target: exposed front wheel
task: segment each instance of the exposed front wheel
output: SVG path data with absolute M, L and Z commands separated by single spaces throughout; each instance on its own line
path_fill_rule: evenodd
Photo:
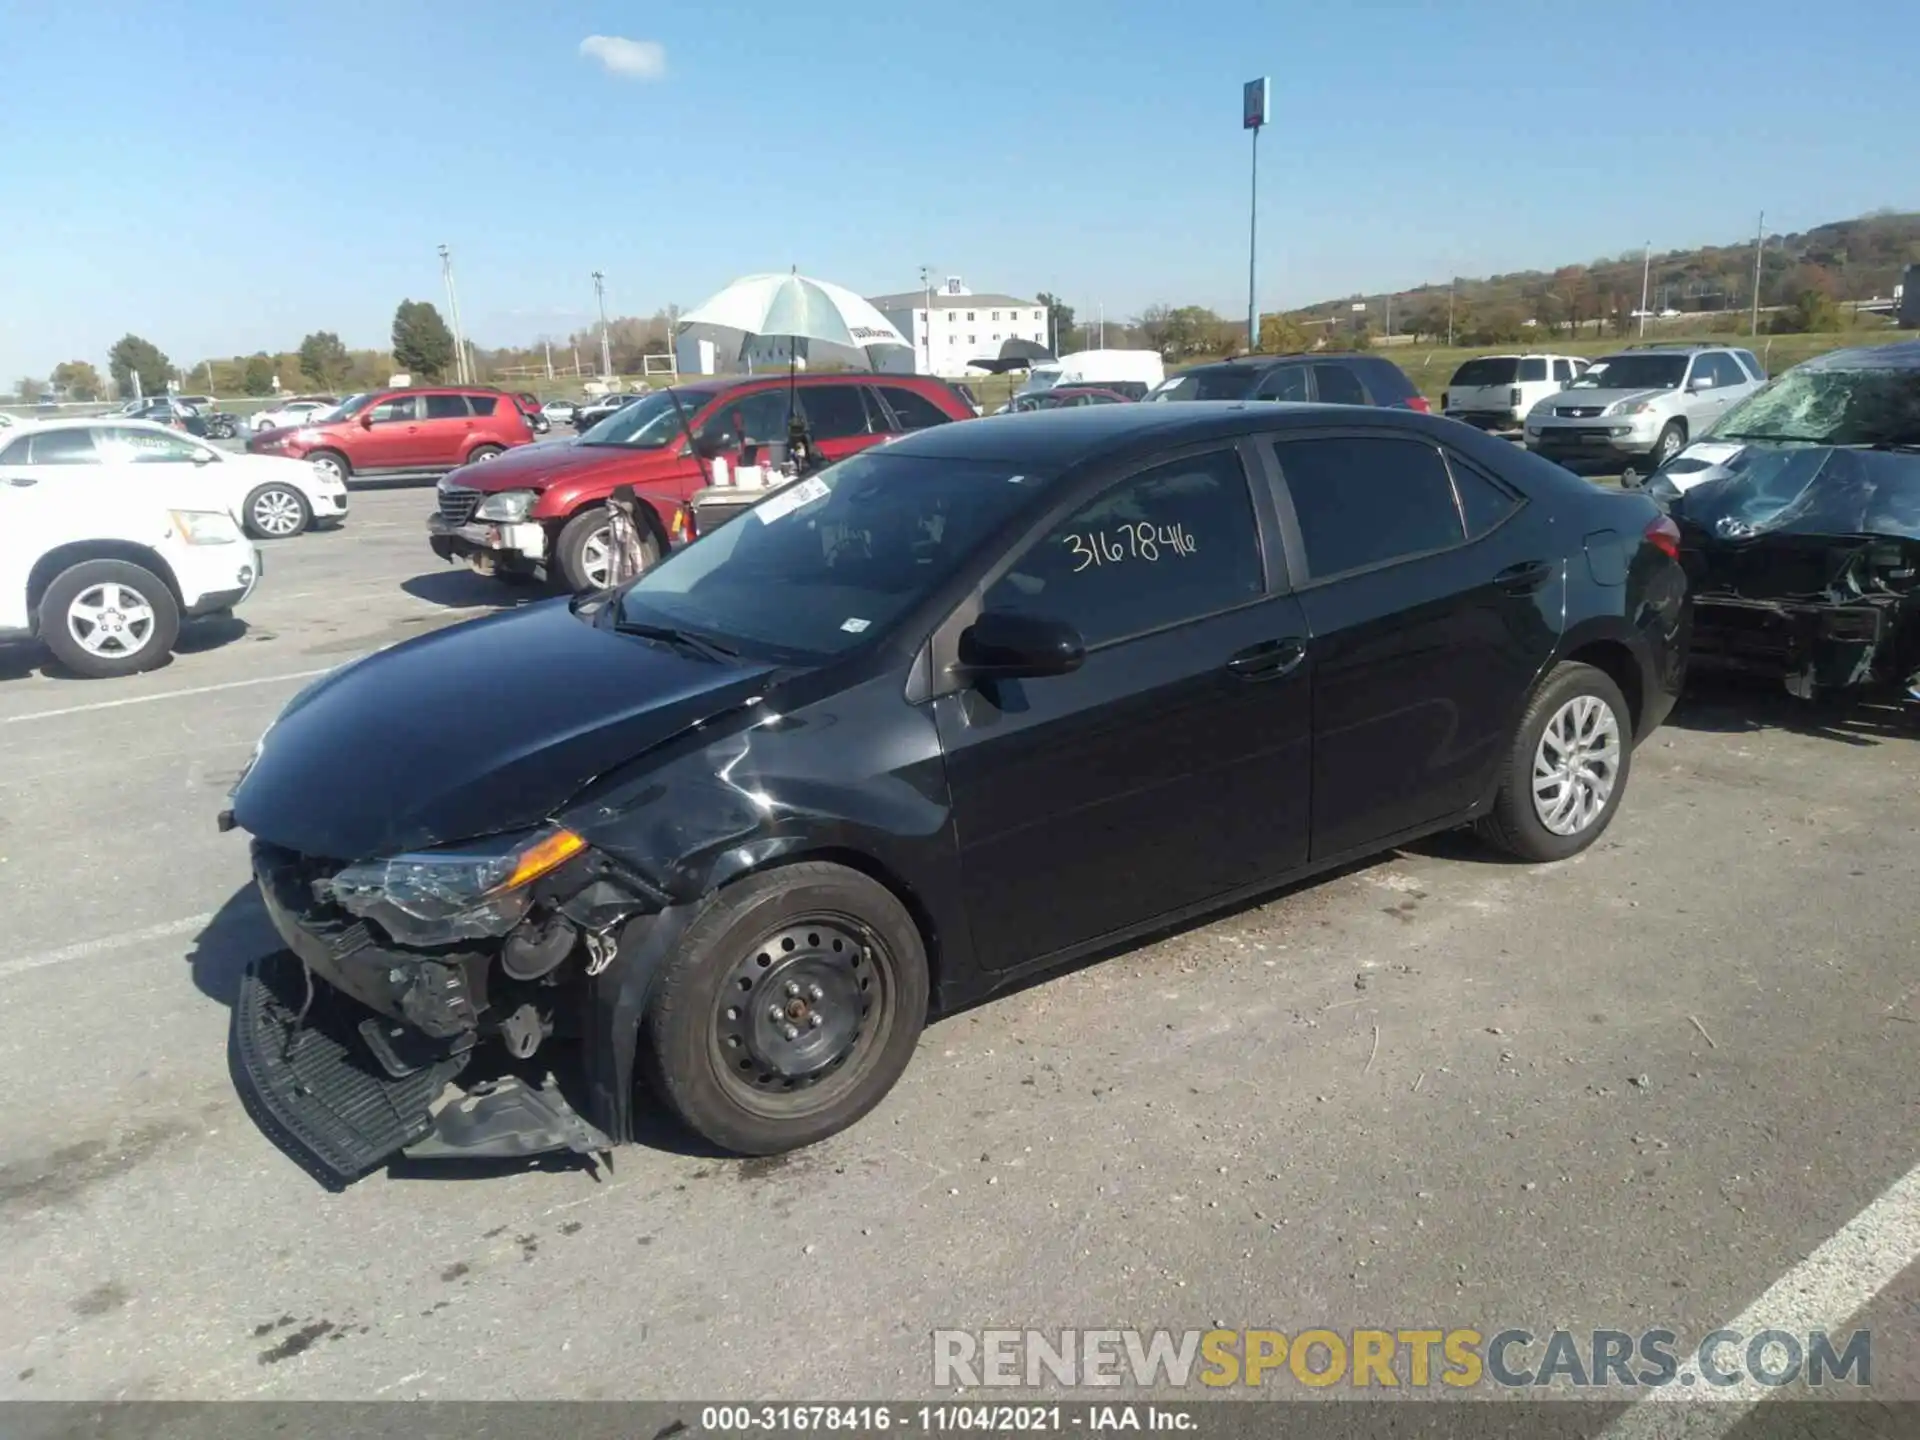
M 1684 428 L 1679 421 L 1669 421 L 1660 432 L 1650 456 L 1650 469 L 1658 470 L 1677 455 L 1684 447 L 1686 439 Z
M 658 1095 L 692 1130 L 727 1150 L 753 1155 L 776 1154 L 815 1143 L 857 1122 L 887 1094 L 908 1065 L 925 1019 L 929 988 L 927 959 L 919 931 L 898 899 L 877 881 L 840 865 L 807 862 L 749 877 L 720 892 L 694 922 L 661 973 L 644 1024 L 643 1061 Z
M 333 451 L 322 450 L 311 453 L 308 457 L 310 463 L 326 478 L 346 484 L 351 475 L 351 466 L 345 457 Z
M 303 495 L 293 487 L 277 483 L 269 483 L 255 489 L 248 497 L 243 508 L 245 527 L 249 535 L 257 539 L 283 539 L 298 535 L 312 522 L 311 510 Z
M 39 608 L 40 634 L 57 661 L 76 674 L 89 678 L 110 678 L 151 669 L 165 662 L 179 633 L 179 609 L 165 582 L 148 570 L 124 561 L 99 560 L 80 563 L 56 577 L 43 596 Z
M 574 593 L 607 589 L 613 584 L 614 560 L 612 533 L 607 509 L 595 507 L 576 516 L 563 527 L 553 547 L 554 561 L 563 584 Z M 648 569 L 658 562 L 660 554 L 658 542 L 649 534 L 643 534 L 641 540 L 641 571 Z
M 1617 684 L 1601 670 L 1581 663 L 1566 662 L 1556 667 L 1533 697 L 1518 728 L 1493 808 L 1477 827 L 1487 840 L 1523 860 L 1545 862 L 1565 859 L 1586 849 L 1607 829 L 1625 791 L 1631 764 L 1632 731 L 1630 713 Z

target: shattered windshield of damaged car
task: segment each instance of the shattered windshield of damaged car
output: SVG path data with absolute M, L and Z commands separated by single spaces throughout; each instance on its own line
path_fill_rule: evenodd
M 778 492 L 642 575 L 619 601 L 616 625 L 670 628 L 718 638 L 749 655 L 804 663 L 825 658 L 877 637 L 953 572 L 972 550 L 1029 499 L 1044 477 L 1000 462 L 911 457 L 875 450 L 849 458 Z
M 1920 445 L 1920 368 L 1880 367 L 1849 369 L 1802 366 L 1786 373 L 1730 409 L 1706 437 L 1713 440 L 1838 445 Z
M 1748 448 L 1726 463 L 1727 475 L 1687 491 L 1673 507 L 1677 516 L 1728 541 L 1775 533 L 1832 536 L 1870 535 L 1920 539 L 1920 455 L 1822 446 L 1817 448 Z

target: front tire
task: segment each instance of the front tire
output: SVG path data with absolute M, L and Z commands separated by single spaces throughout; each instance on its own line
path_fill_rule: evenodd
M 178 606 L 164 581 L 145 568 L 124 561 L 98 560 L 77 564 L 56 577 L 43 596 L 38 610 L 41 637 L 60 665 L 84 678 L 113 678 L 156 668 L 167 660 L 177 639 L 180 621 Z
M 613 557 L 612 538 L 608 512 L 604 507 L 595 506 L 573 517 L 560 531 L 552 549 L 561 581 L 571 592 L 578 593 L 610 588 Z M 642 574 L 660 559 L 659 541 L 650 532 L 642 535 Z
M 929 989 L 927 957 L 918 928 L 895 895 L 865 874 L 831 863 L 805 862 L 748 877 L 721 891 L 695 920 L 661 971 L 643 1026 L 642 1062 L 657 1094 L 689 1128 L 720 1147 L 748 1156 L 782 1153 L 818 1142 L 854 1124 L 883 1099 L 907 1067 L 925 1022 Z
M 351 465 L 344 455 L 332 450 L 318 450 L 309 454 L 306 458 L 327 477 L 344 485 L 350 480 L 352 473 Z
M 1477 826 L 1484 839 L 1520 859 L 1540 863 L 1564 860 L 1588 848 L 1608 828 L 1625 792 L 1631 768 L 1632 725 L 1630 712 L 1617 684 L 1601 670 L 1581 663 L 1565 661 L 1554 669 L 1533 696 L 1520 722 L 1493 807 Z
M 1686 433 L 1684 425 L 1678 420 L 1668 421 L 1659 434 L 1649 458 L 1650 471 L 1656 471 L 1679 454 L 1686 444 Z
M 303 495 L 292 486 L 272 482 L 256 488 L 248 497 L 243 508 L 246 532 L 254 539 L 285 539 L 300 535 L 312 522 L 311 508 Z

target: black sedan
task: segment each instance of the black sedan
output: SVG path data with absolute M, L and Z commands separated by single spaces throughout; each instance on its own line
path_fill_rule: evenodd
M 1634 746 L 1667 715 L 1683 671 L 1689 612 L 1673 526 L 1643 494 L 1607 492 L 1479 432 L 1406 410 L 1196 403 L 1075 409 L 931 428 L 796 481 L 618 591 L 540 603 L 410 640 L 326 676 L 288 704 L 236 788 L 222 825 L 250 831 L 257 885 L 289 952 L 256 963 L 233 1012 L 235 1069 L 255 1116 L 320 1175 L 344 1181 L 404 1148 L 416 1157 L 598 1150 L 633 1135 L 637 1077 L 695 1132 L 737 1153 L 777 1153 L 833 1135 L 877 1105 L 906 1067 L 924 1022 L 1029 975 L 1430 832 L 1474 822 L 1494 844 L 1533 862 L 1563 859 L 1594 843 L 1623 803 Z M 573 1058 L 545 1088 L 516 1079 L 511 1062 Z M 458 1075 L 471 1099 L 430 1116 L 429 1104 Z

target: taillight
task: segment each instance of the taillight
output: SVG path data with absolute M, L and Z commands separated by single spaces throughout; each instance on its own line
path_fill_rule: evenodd
M 1649 524 L 1644 533 L 1644 540 L 1674 560 L 1680 559 L 1680 532 L 1676 522 L 1663 514 Z
M 1431 413 L 1431 404 L 1424 396 L 1415 394 L 1404 402 L 1408 408 L 1423 413 Z

